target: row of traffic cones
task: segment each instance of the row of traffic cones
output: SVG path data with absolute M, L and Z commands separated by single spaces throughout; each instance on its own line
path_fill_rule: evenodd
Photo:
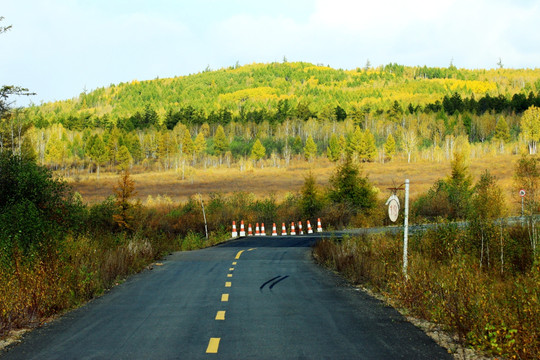
M 250 222 L 248 228 L 247 236 L 266 236 L 265 227 L 263 222 L 259 228 L 259 223 L 256 223 L 255 234 L 253 234 L 253 230 Z M 237 232 L 236 224 L 233 220 L 232 229 L 232 237 L 234 238 L 239 236 L 241 237 L 246 236 L 244 221 L 242 220 L 240 224 L 240 232 Z M 296 226 L 294 222 L 292 222 L 290 228 L 290 233 L 287 233 L 287 231 L 285 223 L 282 223 L 282 229 L 281 236 L 290 235 L 297 235 Z M 304 235 L 304 233 L 301 220 L 298 223 L 298 235 Z M 318 218 L 317 223 L 317 231 L 318 233 L 322 232 L 322 226 L 320 218 Z M 309 219 L 307 222 L 307 234 L 312 234 L 313 230 L 311 226 Z M 276 236 L 278 235 L 275 222 L 273 223 L 272 232 L 271 236 Z

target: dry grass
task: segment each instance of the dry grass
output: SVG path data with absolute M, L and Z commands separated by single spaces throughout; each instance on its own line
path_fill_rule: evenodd
M 186 201 L 189 197 L 198 193 L 207 194 L 214 192 L 228 194 L 240 191 L 250 192 L 261 198 L 273 194 L 280 200 L 286 193 L 299 191 L 304 181 L 304 176 L 311 170 L 316 177 L 319 184 L 325 187 L 335 168 L 334 164 L 324 158 L 312 163 L 301 161 L 292 161 L 288 168 L 264 167 L 240 171 L 239 166 L 202 169 L 188 169 L 184 181 L 180 171 L 173 170 L 161 172 L 142 172 L 135 169 L 132 176 L 138 193 L 137 197 L 144 202 L 150 196 L 155 197 L 159 195 L 169 197 L 173 202 Z M 362 165 L 363 171 L 380 191 L 378 196 L 383 199 L 389 195 L 387 188 L 403 184 L 405 178 L 409 178 L 411 183 L 411 197 L 414 198 L 428 190 L 436 180 L 446 177 L 450 172 L 450 161 L 439 162 L 422 161 L 407 163 L 405 159 L 398 159 L 385 164 L 377 163 L 367 163 Z M 515 207 L 512 212 L 517 212 L 519 197 L 515 194 L 512 178 L 515 164 L 520 157 L 516 155 L 491 155 L 484 158 L 471 160 L 470 169 L 475 181 L 479 178 L 480 174 L 487 169 L 496 176 L 506 194 L 508 203 Z M 117 173 L 101 173 L 99 181 L 94 174 L 88 174 L 75 178 L 68 178 L 74 189 L 83 195 L 84 200 L 90 203 L 100 202 L 112 193 L 112 188 L 118 180 Z

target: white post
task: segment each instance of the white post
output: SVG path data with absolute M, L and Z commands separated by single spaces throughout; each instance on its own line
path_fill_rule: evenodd
M 201 203 L 203 214 L 204 221 L 205 223 L 205 228 L 206 238 L 208 241 L 209 237 L 208 232 L 207 222 L 205 214 L 204 204 L 203 201 L 202 196 L 199 192 L 199 195 Z
M 404 233 L 403 256 L 403 271 L 404 275 L 407 275 L 407 270 L 408 260 L 407 256 L 408 250 L 408 223 L 409 201 L 409 179 L 405 179 L 405 198 L 404 221 Z

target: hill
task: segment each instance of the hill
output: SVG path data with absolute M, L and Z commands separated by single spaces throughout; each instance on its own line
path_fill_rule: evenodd
M 472 70 L 458 69 L 453 66 L 446 68 L 410 67 L 394 64 L 373 68 L 359 68 L 352 70 L 333 69 L 329 67 L 300 62 L 286 63 L 255 64 L 212 71 L 208 70 L 197 74 L 172 78 L 128 82 L 97 89 L 69 100 L 53 102 L 31 107 L 29 111 L 30 117 L 43 126 L 59 122 L 68 127 L 119 125 L 128 118 L 155 112 L 157 123 L 162 123 L 174 115 L 188 123 L 226 123 L 234 119 L 259 122 L 266 120 L 283 120 L 288 117 L 297 117 L 307 119 L 311 117 L 328 118 L 336 117 L 336 108 L 341 108 L 345 114 L 358 117 L 368 112 L 382 112 L 397 108 L 404 110 L 426 109 L 438 111 L 441 107 L 445 96 L 449 99 L 456 93 L 462 99 L 502 98 L 510 102 L 515 95 L 519 95 L 515 102 L 540 91 L 540 69 L 520 69 Z M 136 118 L 132 119 L 133 127 L 141 127 Z M 484 110 L 491 110 L 495 105 L 488 104 Z

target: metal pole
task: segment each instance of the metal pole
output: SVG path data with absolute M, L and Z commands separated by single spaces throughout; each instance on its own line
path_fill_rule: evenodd
M 202 196 L 199 192 L 199 195 L 201 203 L 203 214 L 205 225 L 205 229 L 206 237 L 207 241 L 209 239 L 207 226 L 207 222 L 205 214 L 204 204 L 203 203 Z
M 407 275 L 408 255 L 407 257 L 408 249 L 408 223 L 409 201 L 409 179 L 405 179 L 405 198 L 404 221 L 404 233 L 403 256 L 403 272 L 405 276 Z

